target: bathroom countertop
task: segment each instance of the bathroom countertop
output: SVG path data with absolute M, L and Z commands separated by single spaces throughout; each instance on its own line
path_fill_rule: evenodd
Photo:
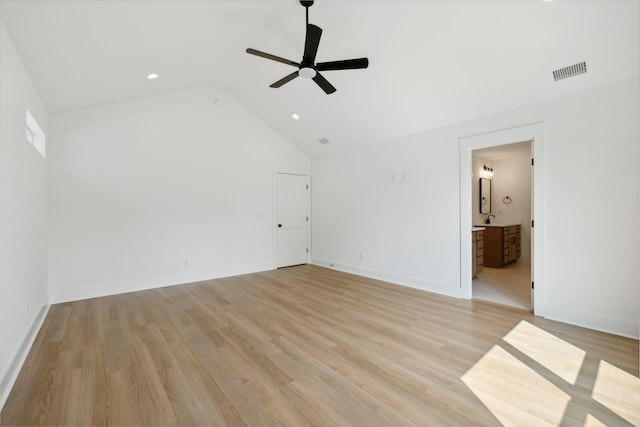
M 478 225 L 474 225 L 474 227 L 500 227 L 517 226 L 522 224 L 519 222 L 501 222 L 499 223 L 495 223 Z
M 485 230 L 485 227 L 483 226 L 473 226 L 471 231 L 473 232 L 474 231 L 481 231 Z

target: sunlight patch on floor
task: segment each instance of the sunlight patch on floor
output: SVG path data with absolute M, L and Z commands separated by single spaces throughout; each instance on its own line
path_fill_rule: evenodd
M 596 378 L 593 388 L 592 397 L 597 401 L 629 422 L 633 425 L 640 426 L 640 378 L 634 376 L 605 361 L 600 361 Z
M 585 426 L 588 427 L 607 427 L 607 425 L 602 422 L 595 417 L 590 414 L 587 414 L 586 417 L 585 422 Z
M 521 321 L 518 325 L 509 332 L 503 339 L 510 344 L 569 383 L 574 385 L 579 374 L 586 352 L 579 348 L 531 324 L 525 321 Z
M 603 360 L 598 360 L 598 369 L 592 385 L 588 380 L 589 374 L 582 370 L 590 371 L 596 367 L 591 363 L 585 367 L 588 354 L 584 350 L 526 321 L 521 321 L 503 337 L 504 346 L 496 344 L 475 363 L 461 378 L 465 384 L 504 426 L 529 425 L 561 426 L 569 422 L 581 425 L 594 426 L 630 424 L 640 426 L 640 378 Z M 585 396 L 590 396 L 593 400 L 584 407 Z M 581 382 L 581 372 L 588 376 Z
M 562 419 L 570 398 L 570 396 L 545 379 L 534 370 L 519 360 L 501 347 L 496 345 L 462 376 L 462 380 L 504 426 L 524 425 L 549 426 L 558 426 Z

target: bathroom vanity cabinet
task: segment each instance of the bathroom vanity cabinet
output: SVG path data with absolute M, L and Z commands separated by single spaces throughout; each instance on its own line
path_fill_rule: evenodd
M 478 273 L 482 272 L 484 263 L 483 264 L 484 250 L 484 227 L 474 227 L 472 230 L 472 277 L 475 278 L 477 277 Z
M 484 266 L 495 268 L 499 268 L 516 260 L 521 254 L 521 225 L 517 224 L 499 225 L 487 224 L 483 235 L 484 241 Z

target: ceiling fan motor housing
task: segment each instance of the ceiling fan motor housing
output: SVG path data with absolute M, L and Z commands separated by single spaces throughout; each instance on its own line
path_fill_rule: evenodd
M 301 0 L 300 2 L 302 6 L 306 7 L 307 8 L 313 5 L 314 4 L 314 0 Z

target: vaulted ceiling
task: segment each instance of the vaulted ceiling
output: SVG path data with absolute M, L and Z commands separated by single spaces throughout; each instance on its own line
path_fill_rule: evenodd
M 503 1 L 363 0 L 318 0 L 310 9 L 310 22 L 324 29 L 317 60 L 325 61 L 367 56 L 371 62 L 367 70 L 327 71 L 322 74 L 339 90 L 328 97 L 312 81 L 299 78 L 276 90 L 268 86 L 293 71 L 290 66 L 244 53 L 250 47 L 297 61 L 301 60 L 305 29 L 304 8 L 295 0 L 0 0 L 0 15 L 50 114 L 55 114 L 202 86 L 219 87 L 232 95 L 274 129 L 310 155 L 377 142 L 636 77 L 640 74 L 640 2 L 632 1 L 507 0 Z M 554 83 L 551 70 L 586 60 L 588 73 Z M 153 82 L 145 78 L 152 71 L 161 76 Z M 319 138 L 329 138 L 331 144 L 319 145 Z M 291 120 L 292 112 L 300 114 L 300 121 Z

